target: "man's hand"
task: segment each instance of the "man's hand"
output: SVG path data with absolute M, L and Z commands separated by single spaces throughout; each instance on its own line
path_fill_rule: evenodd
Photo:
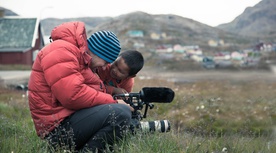
M 117 101 L 119 104 L 123 104 L 128 105 L 131 111 L 134 111 L 134 108 L 132 107 L 124 101 L 120 99 L 117 99 Z
M 118 88 L 114 87 L 112 95 L 119 94 L 127 94 L 128 93 L 125 89 L 121 88 Z

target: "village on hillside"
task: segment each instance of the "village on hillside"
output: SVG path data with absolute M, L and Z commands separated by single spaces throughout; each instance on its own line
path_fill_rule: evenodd
M 226 51 L 224 50 L 217 52 L 212 55 L 206 55 L 203 49 L 198 45 L 169 44 L 160 44 L 155 47 L 149 50 L 158 54 L 161 59 L 169 59 L 177 61 L 191 59 L 201 64 L 204 68 L 211 69 L 227 67 L 235 66 L 236 67 L 253 67 L 258 65 L 262 57 L 267 56 L 271 53 L 276 53 L 276 44 L 269 42 L 260 42 L 256 44 L 251 48 L 231 51 Z M 142 38 L 136 40 L 133 44 L 133 48 L 136 48 L 138 50 L 146 47 L 145 43 L 140 40 L 144 38 L 144 34 L 142 30 L 131 30 L 126 33 L 131 38 Z M 208 46 L 213 47 L 223 46 L 228 45 L 222 40 L 208 40 Z M 167 39 L 171 39 L 164 33 L 159 34 L 157 33 L 151 33 L 150 38 L 154 40 Z M 271 62 L 268 57 L 266 61 L 267 63 Z

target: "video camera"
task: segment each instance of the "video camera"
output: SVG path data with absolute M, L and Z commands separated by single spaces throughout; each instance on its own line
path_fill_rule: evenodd
M 132 113 L 132 119 L 131 130 L 135 132 L 135 129 L 140 129 L 145 132 L 150 131 L 169 132 L 171 127 L 170 124 L 171 123 L 167 120 L 160 120 L 144 122 L 140 121 L 148 116 L 147 115 L 148 108 L 152 109 L 155 107 L 154 106 L 153 102 L 160 103 L 171 103 L 174 97 L 174 92 L 172 89 L 165 87 L 145 87 L 138 93 L 118 94 L 113 96 L 114 99 L 122 99 L 132 107 L 135 109 Z M 145 106 L 144 112 L 142 115 L 141 111 L 144 107 Z

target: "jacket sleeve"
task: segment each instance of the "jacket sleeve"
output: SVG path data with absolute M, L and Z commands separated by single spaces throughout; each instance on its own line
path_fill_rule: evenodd
M 105 84 L 106 88 L 106 92 L 112 95 L 113 93 L 113 91 L 115 87 L 114 86 L 106 85 Z
M 68 49 L 62 48 L 51 53 L 51 54 L 44 58 L 45 63 L 41 63 L 44 65 L 45 78 L 47 82 L 51 88 L 53 96 L 59 101 L 61 105 L 69 109 L 76 110 L 93 106 L 103 104 L 112 103 L 116 103 L 116 102 L 111 95 L 98 91 L 93 88 L 89 87 L 88 85 L 84 84 L 84 78 L 80 72 L 80 67 L 78 59 L 76 53 L 68 51 Z

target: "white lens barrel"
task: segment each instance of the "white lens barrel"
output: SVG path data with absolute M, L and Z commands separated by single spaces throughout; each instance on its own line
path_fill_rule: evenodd
M 167 120 L 156 120 L 156 121 L 140 122 L 141 128 L 143 132 L 155 131 L 162 132 L 166 132 L 170 131 L 170 122 Z

